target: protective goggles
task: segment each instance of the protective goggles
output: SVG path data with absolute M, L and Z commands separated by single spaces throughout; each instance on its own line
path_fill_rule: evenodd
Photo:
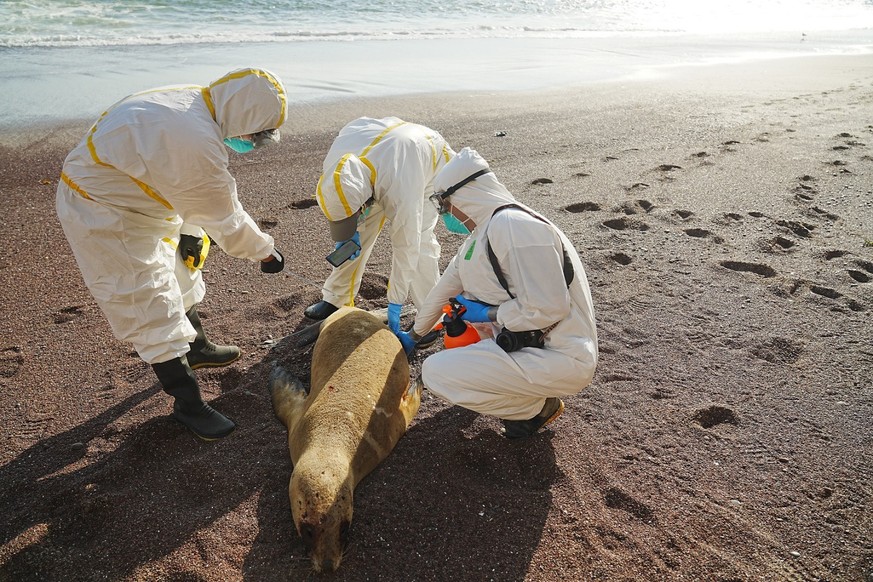
M 453 194 L 458 190 L 467 184 L 475 180 L 479 177 L 485 174 L 490 173 L 490 169 L 483 169 L 478 171 L 443 191 L 435 193 L 428 198 L 437 210 L 439 214 L 444 214 L 448 212 L 448 205 L 447 198 Z

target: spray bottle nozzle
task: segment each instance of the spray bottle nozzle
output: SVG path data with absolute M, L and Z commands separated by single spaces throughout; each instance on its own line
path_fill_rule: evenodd
M 443 326 L 445 331 L 444 340 L 444 344 L 446 348 L 458 347 L 479 341 L 480 337 L 477 331 L 460 317 L 466 312 L 466 308 L 454 299 L 450 299 L 449 303 L 443 306 Z
M 461 315 L 466 312 L 466 307 L 461 304 L 453 298 L 443 307 L 443 313 L 445 313 L 444 322 L 447 322 L 455 320 L 459 320 Z

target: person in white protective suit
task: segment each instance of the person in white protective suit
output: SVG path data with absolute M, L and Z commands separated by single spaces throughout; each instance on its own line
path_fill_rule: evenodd
M 455 154 L 442 136 L 432 129 L 392 117 L 380 119 L 362 117 L 349 123 L 339 132 L 326 157 L 316 191 L 316 199 L 330 226 L 330 232 L 337 249 L 351 239 L 361 247 L 351 258 L 333 269 L 323 286 L 323 300 L 308 307 L 303 314 L 315 320 L 324 319 L 343 305 L 353 305 L 361 284 L 364 268 L 384 223 L 388 219 L 392 250 L 392 262 L 388 290 L 388 323 L 393 332 L 398 334 L 401 308 L 409 295 L 418 308 L 438 280 L 440 247 L 434 232 L 438 218 L 436 210 L 427 200 L 432 191 L 433 176 Z
M 282 82 L 264 69 L 248 68 L 233 71 L 207 86 L 174 86 L 149 90 L 126 97 L 104 112 L 65 160 L 57 192 L 56 210 L 87 286 L 110 323 L 116 338 L 132 343 L 142 360 L 151 364 L 165 391 L 175 398 L 172 416 L 204 440 L 225 437 L 236 425 L 203 401 L 192 369 L 230 364 L 241 355 L 237 346 L 219 346 L 206 339 L 196 308 L 206 294 L 200 270 L 211 238 L 229 255 L 260 262 L 262 272 L 281 272 L 285 262 L 272 237 L 262 232 L 240 204 L 234 179 L 228 170 L 228 147 L 242 153 L 278 139 L 278 130 L 287 116 L 287 96 Z
M 472 231 L 420 308 L 412 330 L 399 336 L 408 354 L 415 348 L 415 340 L 439 321 L 443 306 L 454 299 L 467 309 L 460 317 L 476 326 L 483 340 L 465 346 L 444 350 L 427 358 L 421 367 L 423 385 L 450 403 L 502 419 L 506 438 L 523 438 L 531 435 L 563 413 L 564 405 L 560 397 L 577 393 L 592 382 L 598 356 L 595 316 L 590 291 L 582 263 L 570 240 L 554 224 L 524 205 L 519 204 L 491 172 L 485 160 L 475 151 L 465 147 L 436 175 L 433 200 L 450 231 L 462 233 Z

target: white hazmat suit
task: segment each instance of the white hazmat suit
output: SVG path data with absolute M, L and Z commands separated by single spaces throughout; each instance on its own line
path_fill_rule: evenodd
M 478 343 L 442 351 L 427 358 L 422 367 L 422 378 L 426 387 L 453 404 L 506 420 L 524 420 L 532 418 L 540 412 L 546 399 L 578 393 L 592 381 L 598 356 L 594 310 L 585 271 L 571 242 L 556 226 L 517 208 L 507 208 L 494 213 L 501 206 L 518 203 L 492 173 L 486 173 L 451 194 L 447 201 L 471 219 L 476 225 L 418 312 L 413 330 L 418 336 L 427 333 L 442 315 L 442 307 L 458 294 L 498 307 L 495 324 L 475 324 L 485 337 Z M 443 191 L 489 165 L 475 151 L 465 148 L 435 177 L 436 192 Z M 545 330 L 554 325 L 546 335 L 544 348 L 527 347 L 507 353 L 492 338 L 504 327 L 511 331 Z M 488 257 L 487 248 L 489 241 L 514 299 L 502 287 Z M 575 274 L 568 288 L 563 271 L 565 249 Z
M 200 271 L 187 268 L 176 251 L 181 234 L 202 235 L 201 227 L 228 255 L 260 261 L 274 252 L 273 238 L 263 233 L 239 203 L 234 177 L 228 171 L 228 151 L 222 140 L 280 127 L 287 116 L 286 92 L 280 80 L 264 69 L 247 68 L 234 71 L 206 86 L 172 86 L 141 92 L 124 98 L 102 114 L 79 145 L 66 158 L 57 192 L 57 212 L 89 290 L 107 317 L 117 338 L 132 343 L 143 360 L 154 365 L 186 354 L 196 334 L 185 312 L 203 299 L 205 288 Z
M 333 222 L 350 218 L 364 206 L 368 205 L 357 226 L 362 249 L 359 257 L 334 268 L 323 286 L 323 300 L 335 306 L 352 305 L 359 290 L 365 265 L 386 219 L 390 221 L 390 235 L 393 253 L 388 292 L 388 303 L 403 304 L 410 295 L 416 306 L 420 305 L 439 277 L 439 244 L 434 233 L 438 215 L 427 199 L 432 192 L 433 177 L 454 154 L 442 136 L 432 129 L 392 117 L 377 119 L 363 117 L 350 122 L 339 133 L 326 156 L 316 192 L 316 199 L 326 218 Z

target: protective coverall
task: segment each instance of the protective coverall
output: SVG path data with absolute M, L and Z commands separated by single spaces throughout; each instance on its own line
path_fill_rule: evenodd
M 101 115 L 78 146 L 66 158 L 57 192 L 57 213 L 90 292 L 107 317 L 117 338 L 132 343 L 141 358 L 152 365 L 185 355 L 196 334 L 185 313 L 204 298 L 205 288 L 200 271 L 187 268 L 176 251 L 181 234 L 202 234 L 201 227 L 228 255 L 257 261 L 269 256 L 274 250 L 274 238 L 262 232 L 238 201 L 235 181 L 228 170 L 228 154 L 223 139 L 280 127 L 287 113 L 286 92 L 279 78 L 262 69 L 239 69 L 206 86 L 172 86 L 141 92 L 122 99 Z
M 598 356 L 594 310 L 585 271 L 571 242 L 556 226 L 519 209 L 509 208 L 494 212 L 501 206 L 518 203 L 492 173 L 487 173 L 457 190 L 447 200 L 474 221 L 475 227 L 419 310 L 413 329 L 418 336 L 427 333 L 442 315 L 442 307 L 458 294 L 497 307 L 496 323 L 475 324 L 485 337 L 477 343 L 436 353 L 424 361 L 421 374 L 425 386 L 449 402 L 478 412 L 513 421 L 529 419 L 540 413 L 546 398 L 576 394 L 592 381 Z M 443 191 L 489 165 L 475 151 L 465 148 L 435 177 L 436 192 Z M 546 335 L 544 348 L 527 347 L 507 353 L 492 338 L 504 327 L 511 331 L 546 330 L 555 325 Z M 486 252 L 489 241 L 514 299 L 501 286 Z M 563 249 L 572 263 L 574 276 L 568 288 L 563 271 Z
M 402 305 L 409 295 L 418 308 L 439 278 L 439 244 L 433 231 L 439 215 L 427 199 L 432 192 L 432 178 L 454 154 L 442 136 L 432 129 L 392 117 L 377 119 L 363 117 L 350 122 L 339 133 L 326 156 L 315 196 L 323 213 L 330 222 L 349 218 L 366 206 L 358 221 L 357 231 L 360 235 L 361 253 L 357 259 L 348 261 L 333 269 L 323 286 L 323 300 L 335 306 L 352 305 L 359 290 L 365 265 L 386 219 L 390 221 L 390 235 L 393 254 L 387 297 L 389 302 Z

